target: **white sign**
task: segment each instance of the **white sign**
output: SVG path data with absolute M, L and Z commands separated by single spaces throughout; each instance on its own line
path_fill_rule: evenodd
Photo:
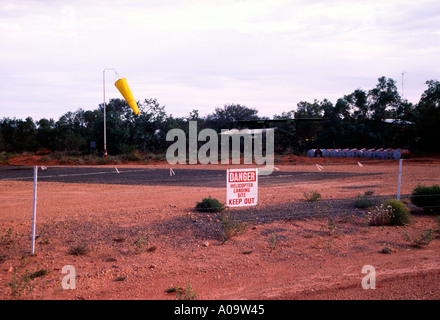
M 227 169 L 227 207 L 250 206 L 257 205 L 258 199 L 258 168 L 252 168 L 248 169 Z

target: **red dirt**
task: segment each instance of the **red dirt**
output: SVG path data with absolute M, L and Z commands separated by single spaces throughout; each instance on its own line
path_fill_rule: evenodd
M 252 208 L 245 209 L 256 218 L 249 222 L 245 233 L 232 238 L 224 244 L 221 243 L 221 228 L 216 215 L 193 211 L 196 203 L 208 195 L 225 202 L 226 191 L 222 188 L 74 184 L 47 182 L 39 182 L 38 191 L 36 256 L 29 256 L 32 206 L 32 183 L 20 181 L 0 181 L 0 299 L 175 299 L 175 294 L 164 291 L 175 286 L 186 287 L 190 282 L 199 299 L 440 299 L 440 241 L 437 235 L 428 246 L 420 248 L 412 247 L 402 237 L 402 230 L 417 236 L 428 229 L 439 230 L 435 215 L 422 214 L 419 210 L 412 210 L 412 224 L 402 227 L 391 226 L 375 227 L 368 225 L 368 214 L 349 206 L 334 213 L 333 229 L 330 224 L 326 199 L 351 199 L 358 194 L 373 188 L 376 195 L 395 197 L 397 185 L 397 161 L 363 161 L 360 167 L 355 159 L 336 159 L 289 157 L 274 164 L 281 171 L 307 172 L 318 169 L 314 164 L 323 165 L 323 171 L 380 173 L 372 182 L 371 177 L 346 178 L 336 181 L 303 182 L 293 185 L 282 184 L 259 186 L 259 208 L 276 204 L 304 201 L 303 192 L 317 189 L 324 198 L 316 204 L 314 216 L 305 218 L 292 217 L 259 222 Z M 406 195 L 419 183 L 428 184 L 440 183 L 440 161 L 436 159 L 414 160 L 404 160 L 401 194 Z M 76 290 L 63 290 L 61 283 L 65 275 L 61 271 L 66 264 L 76 269 Z M 48 274 L 29 281 L 31 292 L 19 288 L 13 293 L 12 284 L 24 284 L 21 275 L 42 269 L 47 270 Z M 361 272 L 365 265 L 374 266 L 376 273 L 376 289 L 362 289 L 361 281 L 367 275 Z M 85 255 L 68 255 L 69 248 L 86 243 L 89 250 Z M 149 232 L 149 243 L 137 253 L 135 241 Z M 16 165 L 40 165 L 37 157 L 9 162 Z M 170 167 L 166 162 L 141 167 Z M 199 166 L 191 168 L 227 168 L 220 165 Z M 177 173 L 190 166 L 172 166 Z M 392 249 L 390 254 L 380 253 L 385 246 Z M 270 240 L 272 233 L 277 237 L 272 249 Z M 7 231 L 10 227 L 13 233 L 9 236 Z M 236 209 L 227 209 L 231 214 Z

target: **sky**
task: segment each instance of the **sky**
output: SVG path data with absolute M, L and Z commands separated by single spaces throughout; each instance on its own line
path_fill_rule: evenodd
M 0 6 L 0 119 L 5 117 L 23 119 L 29 116 L 36 120 L 43 118 L 58 120 L 61 115 L 78 109 L 95 110 L 105 100 L 122 97 L 113 84 L 120 77 L 126 78 L 136 101 L 155 98 L 167 113 L 177 117 L 186 116 L 195 108 L 202 117 L 225 105 L 233 103 L 257 109 L 260 116 L 272 117 L 295 109 L 298 102 L 328 99 L 333 102 L 359 88 L 367 91 L 375 87 L 380 76 L 394 79 L 401 95 L 410 102 L 417 103 L 426 87 L 426 80 L 440 80 L 440 8 L 438 1 L 424 0 L 349 1 L 339 0 L 218 0 L 76 0 L 2 0 Z

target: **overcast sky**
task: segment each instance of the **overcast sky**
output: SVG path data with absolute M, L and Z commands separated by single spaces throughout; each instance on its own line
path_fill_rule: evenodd
M 119 76 L 127 79 L 136 101 L 155 97 L 170 115 L 186 116 L 195 108 L 203 116 L 230 102 L 258 109 L 260 116 L 271 116 L 295 109 L 298 102 L 328 99 L 333 102 L 358 88 L 369 90 L 375 87 L 380 76 L 394 79 L 402 95 L 402 73 L 403 71 L 403 96 L 415 104 L 426 87 L 425 82 L 432 79 L 440 80 L 440 6 L 438 1 L 417 0 L 343 1 L 318 0 L 314 1 L 279 0 L 112 0 L 100 1 L 0 0 L 0 75 L 0 118 L 7 117 L 23 119 L 30 115 L 35 121 L 44 118 L 58 119 L 63 113 L 79 109 L 94 110 L 103 102 L 103 69 L 115 68 Z M 116 79 L 114 71 L 106 71 L 106 100 L 122 97 L 113 84 Z

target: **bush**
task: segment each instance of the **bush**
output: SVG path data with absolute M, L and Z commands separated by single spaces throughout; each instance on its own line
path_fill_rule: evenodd
M 383 203 L 382 205 L 378 206 L 376 206 L 374 210 L 370 212 L 371 216 L 369 221 L 369 225 L 374 226 L 378 226 L 389 225 L 390 223 L 392 213 L 393 215 L 393 210 L 391 206 L 388 208 L 384 207 Z
M 430 228 L 428 230 L 421 234 L 419 239 L 407 233 L 406 230 L 403 230 L 403 236 L 404 240 L 411 244 L 412 246 L 419 247 L 424 246 L 428 246 L 433 239 L 433 232 Z
M 223 204 L 218 200 L 209 196 L 208 198 L 204 198 L 202 201 L 197 203 L 196 206 L 196 210 L 202 212 L 220 212 L 224 210 L 225 209 L 225 205 Z
M 317 200 L 321 199 L 321 195 L 317 190 L 313 190 L 315 191 L 304 192 L 304 198 L 308 201 L 319 201 Z
M 241 221 L 235 218 L 234 216 L 226 214 L 221 214 L 219 217 L 219 221 L 221 222 L 222 228 L 222 244 L 223 244 L 228 240 L 233 237 L 244 233 L 246 231 L 247 225 L 244 221 Z
M 391 207 L 392 209 L 392 214 L 390 218 L 390 224 L 393 225 L 404 225 L 409 224 L 411 219 L 410 212 L 406 205 L 401 201 L 393 199 L 392 199 L 385 201 L 384 207 L 386 208 Z
M 373 206 L 374 205 L 374 201 L 373 200 L 369 198 L 367 194 L 361 195 L 362 194 L 358 194 L 354 201 L 354 205 L 356 208 L 363 209 L 369 208 Z
M 422 208 L 427 211 L 433 211 L 440 212 L 440 185 L 436 184 L 430 187 L 424 185 L 418 184 L 416 188 L 414 188 L 412 192 L 412 196 L 410 197 L 411 203 L 417 206 Z
M 384 204 L 375 207 L 375 210 L 371 212 L 371 217 L 368 225 L 378 226 L 387 225 L 405 225 L 410 223 L 410 214 L 409 210 L 403 202 L 397 200 L 389 199 Z
M 70 248 L 68 252 L 69 255 L 74 255 L 78 256 L 87 254 L 90 250 L 87 244 L 81 244 Z

